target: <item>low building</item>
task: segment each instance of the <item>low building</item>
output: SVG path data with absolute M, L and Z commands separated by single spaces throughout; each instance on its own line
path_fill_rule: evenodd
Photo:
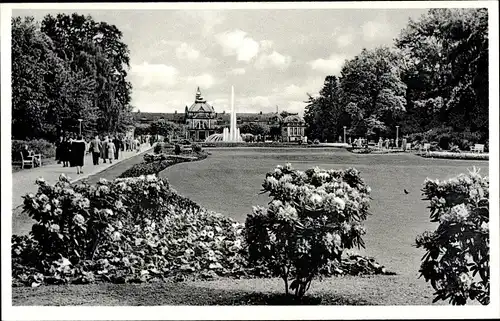
M 305 131 L 306 125 L 304 120 L 297 114 L 290 114 L 283 120 L 282 129 L 282 140 L 285 142 L 293 142 L 304 141 L 306 140 L 305 135 Z

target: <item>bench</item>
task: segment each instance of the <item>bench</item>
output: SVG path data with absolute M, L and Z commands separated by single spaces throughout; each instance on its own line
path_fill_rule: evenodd
M 29 159 L 24 159 L 24 156 L 22 152 L 20 152 L 21 156 L 21 167 L 23 170 L 25 165 L 30 165 L 32 169 L 33 168 L 35 164 L 35 159 L 38 159 L 38 166 L 40 166 L 42 165 L 42 161 L 41 154 L 34 154 L 27 157 Z
M 484 153 L 484 144 L 474 144 L 476 145 L 469 147 L 471 148 L 471 152 Z

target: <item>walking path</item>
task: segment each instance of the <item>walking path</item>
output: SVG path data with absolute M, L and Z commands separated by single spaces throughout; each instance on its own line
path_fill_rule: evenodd
M 130 151 L 120 152 L 119 160 L 114 160 L 113 163 L 102 163 L 102 158 L 99 165 L 93 165 L 91 154 L 87 154 L 84 161 L 83 174 L 78 175 L 76 172 L 76 167 L 64 167 L 60 164 L 56 163 L 33 168 L 34 169 L 25 169 L 12 173 L 12 208 L 14 209 L 23 204 L 22 196 L 31 193 L 36 194 L 38 188 L 35 182 L 37 178 L 43 177 L 48 183 L 52 184 L 56 182 L 61 174 L 65 173 L 70 179 L 72 183 L 98 173 L 122 161 L 147 151 L 153 148 L 148 144 L 143 144 L 141 147 L 140 152 Z

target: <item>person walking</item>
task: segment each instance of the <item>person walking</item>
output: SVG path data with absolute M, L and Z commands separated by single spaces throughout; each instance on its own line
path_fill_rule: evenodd
M 116 148 L 114 143 L 112 137 L 111 137 L 107 144 L 107 156 L 110 163 L 112 163 L 113 158 L 115 154 Z
M 135 148 L 137 153 L 141 152 L 140 151 L 140 150 L 141 145 L 138 139 L 136 138 L 134 141 Z
M 84 160 L 86 149 L 86 143 L 83 139 L 82 135 L 79 135 L 76 140 L 72 141 L 71 146 L 71 166 L 77 168 L 77 174 L 82 174 L 83 172 L 82 168 L 84 165 Z
M 102 141 L 101 156 L 102 160 L 103 158 L 103 163 L 107 163 L 106 162 L 108 158 L 108 147 L 109 141 L 108 136 L 105 136 L 103 142 Z
M 121 149 L 121 140 L 117 137 L 116 136 L 113 140 L 113 143 L 115 147 L 114 152 L 114 159 L 118 160 L 119 158 L 119 153 Z
M 94 139 L 90 142 L 90 146 L 89 149 L 92 154 L 93 164 L 94 165 L 98 165 L 99 163 L 99 159 L 101 152 L 101 143 L 98 135 L 96 135 Z
M 57 164 L 61 164 L 61 152 L 62 146 L 64 139 L 62 136 L 60 136 L 58 141 L 57 141 L 55 145 L 56 145 L 56 154 L 55 158 L 57 162 Z

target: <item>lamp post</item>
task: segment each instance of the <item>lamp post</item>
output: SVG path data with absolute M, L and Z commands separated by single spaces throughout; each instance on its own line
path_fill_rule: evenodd
M 79 135 L 82 135 L 82 123 L 83 119 L 78 119 L 79 123 Z
M 399 127 L 401 126 L 396 126 L 396 148 L 400 147 L 398 146 L 399 144 L 398 140 L 399 136 Z
M 346 140 L 346 126 L 343 126 L 344 132 L 344 144 L 347 143 Z

